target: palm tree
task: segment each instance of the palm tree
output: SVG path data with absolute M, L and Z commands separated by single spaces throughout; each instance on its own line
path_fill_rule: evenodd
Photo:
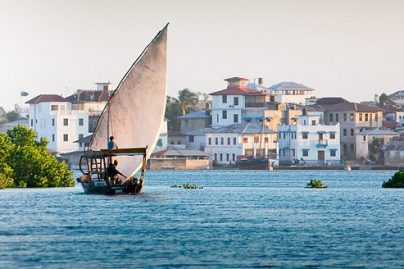
M 178 94 L 178 100 L 180 104 L 181 114 L 182 115 L 186 115 L 184 114 L 188 113 L 194 109 L 198 101 L 198 97 L 197 94 L 191 91 L 187 88 L 184 89 L 179 91 Z

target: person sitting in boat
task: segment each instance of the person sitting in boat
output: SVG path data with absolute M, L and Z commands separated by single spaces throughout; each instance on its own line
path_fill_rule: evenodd
M 110 141 L 108 143 L 108 148 L 109 150 L 118 149 L 118 146 L 117 145 L 114 141 L 114 136 L 110 136 Z
M 117 160 L 114 160 L 114 162 L 109 164 L 108 168 L 107 169 L 107 174 L 110 179 L 112 184 L 117 184 L 122 182 L 120 178 L 119 179 L 119 175 L 125 178 L 127 177 L 116 169 L 118 162 Z

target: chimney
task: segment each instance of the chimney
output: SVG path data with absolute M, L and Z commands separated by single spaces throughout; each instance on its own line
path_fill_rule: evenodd
M 260 87 L 263 83 L 263 78 L 259 77 L 258 80 L 258 85 L 260 85 Z

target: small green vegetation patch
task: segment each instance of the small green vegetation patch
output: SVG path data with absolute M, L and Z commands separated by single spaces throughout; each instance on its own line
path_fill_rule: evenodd
M 172 185 L 171 188 L 176 188 L 191 189 L 203 189 L 203 186 L 200 186 L 196 184 L 186 183 L 185 183 L 181 185 Z
M 401 169 L 393 175 L 388 181 L 383 182 L 382 187 L 385 188 L 404 188 L 404 170 L 402 169 Z
M 322 183 L 320 180 L 316 179 L 311 179 L 309 183 L 307 183 L 306 187 L 309 188 L 327 188 L 328 186 Z

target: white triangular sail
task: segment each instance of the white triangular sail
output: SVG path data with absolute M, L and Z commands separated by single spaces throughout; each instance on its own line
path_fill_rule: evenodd
M 112 95 L 107 105 L 104 109 L 97 124 L 90 146 L 91 150 L 107 149 L 108 136 L 112 135 L 119 148 L 125 148 L 148 147 L 147 158 L 151 154 L 157 141 L 164 116 L 166 100 L 166 58 L 167 26 L 160 31 L 127 72 Z M 117 169 L 127 176 L 134 175 L 140 168 L 142 161 L 142 156 L 121 156 L 117 158 L 119 163 Z

